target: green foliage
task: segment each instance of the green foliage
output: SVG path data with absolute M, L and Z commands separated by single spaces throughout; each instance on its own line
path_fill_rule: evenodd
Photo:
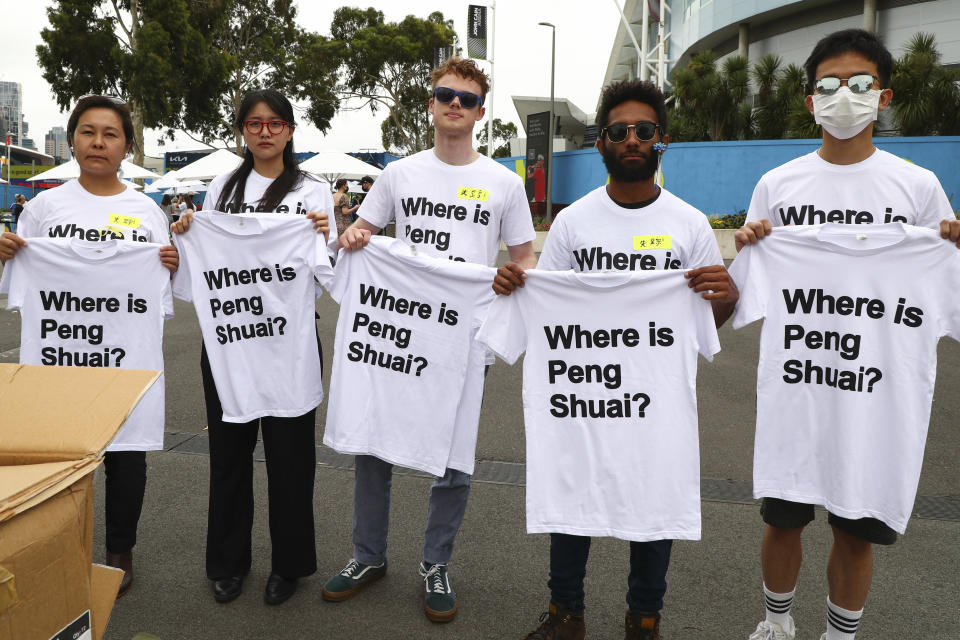
M 749 94 L 748 60 L 741 56 L 728 57 L 718 69 L 716 54 L 708 50 L 693 56 L 688 66 L 675 69 L 672 74 L 675 102 L 670 114 L 670 134 L 673 141 L 720 140 L 743 139 L 752 137 L 752 116 L 750 107 L 744 102 Z
M 498 158 L 510 157 L 510 149 L 509 140 L 518 136 L 518 131 L 516 125 L 511 122 L 504 123 L 498 118 L 494 118 L 492 125 L 492 129 L 494 144 L 497 145 L 491 157 Z M 477 150 L 481 155 L 486 155 L 487 149 L 487 127 L 483 126 L 480 131 L 476 134 L 476 139 L 481 143 Z
M 361 101 L 360 109 L 369 107 L 373 113 L 385 108 L 389 116 L 382 126 L 382 138 L 385 149 L 401 154 L 407 154 L 428 148 L 434 143 L 427 109 L 434 48 L 457 42 L 452 21 L 445 20 L 441 12 L 433 12 L 425 19 L 410 15 L 399 22 L 385 22 L 383 13 L 372 7 L 365 9 L 342 7 L 335 11 L 331 29 L 333 42 L 339 53 L 339 83 L 337 90 L 341 98 Z
M 38 61 L 61 109 L 66 110 L 81 96 L 92 93 L 103 93 L 120 96 L 130 103 L 133 112 L 137 139 L 142 158 L 142 127 L 178 126 L 187 119 L 209 117 L 211 97 L 222 85 L 220 78 L 226 66 L 226 56 L 209 50 L 201 26 L 191 19 L 190 6 L 186 0 L 127 0 L 118 4 L 97 0 L 59 0 L 46 10 L 51 25 L 41 31 L 42 44 L 37 47 Z M 182 76 L 184 68 L 192 73 L 188 82 Z
M 812 136 L 800 135 L 812 132 L 809 128 L 812 118 L 807 111 L 805 104 L 805 71 L 799 66 L 793 64 L 781 69 L 782 62 L 779 57 L 769 54 L 759 60 L 752 69 L 751 75 L 757 90 L 753 113 L 754 117 L 754 136 L 759 139 L 780 139 L 788 137 L 819 137 L 819 129 L 814 130 Z M 798 128 L 796 133 L 791 128 Z
M 940 135 L 956 135 L 960 134 L 960 71 L 940 66 L 940 56 L 933 35 L 917 32 L 911 40 L 902 57 L 895 62 L 890 88 L 895 96 L 891 106 L 902 136 Z
M 545 216 L 533 216 L 533 223 L 535 231 L 549 231 L 551 226 L 551 222 L 547 220 Z
M 711 216 L 709 220 L 711 227 L 715 229 L 739 229 L 745 223 L 746 213 L 743 209 L 734 214 Z
M 221 89 L 214 98 L 215 104 L 212 116 L 190 121 L 187 129 L 197 133 L 203 142 L 231 142 L 239 152 L 242 147 L 242 133 L 232 128 L 232 121 L 244 95 L 252 90 L 269 87 L 279 90 L 292 100 L 306 102 L 306 117 L 322 132 L 327 130 L 339 104 L 335 91 L 335 71 L 339 64 L 339 54 L 327 38 L 304 30 L 297 26 L 297 9 L 292 0 L 202 0 L 192 6 L 195 13 L 207 22 L 211 50 L 219 52 L 229 60 Z

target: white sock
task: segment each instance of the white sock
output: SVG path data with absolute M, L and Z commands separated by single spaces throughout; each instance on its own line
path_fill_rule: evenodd
M 763 588 L 765 598 L 766 620 L 770 622 L 778 624 L 782 629 L 788 633 L 794 633 L 792 620 L 789 614 L 794 597 L 795 589 L 787 593 L 777 593 L 769 590 L 764 583 Z
M 854 640 L 855 636 L 863 610 L 855 611 L 846 610 L 832 603 L 829 597 L 827 599 L 827 623 L 826 640 Z

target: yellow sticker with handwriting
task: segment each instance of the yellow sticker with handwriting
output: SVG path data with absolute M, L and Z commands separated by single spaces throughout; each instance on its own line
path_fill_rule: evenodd
M 664 249 L 671 249 L 671 235 L 647 235 L 645 236 L 633 236 L 633 250 L 639 250 Z
M 478 200 L 483 202 L 487 202 L 489 198 L 489 191 L 484 189 L 465 187 L 458 187 L 458 198 L 463 199 Z
M 139 228 L 141 224 L 140 218 L 118 214 L 110 214 L 109 219 L 110 224 L 131 228 Z

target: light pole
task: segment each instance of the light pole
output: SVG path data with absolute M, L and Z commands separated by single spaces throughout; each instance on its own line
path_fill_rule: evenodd
M 554 96 L 555 62 L 555 25 L 547 22 L 539 22 L 540 26 L 550 27 L 552 32 L 551 39 L 551 77 L 550 100 L 550 120 L 548 130 L 548 163 L 547 182 L 546 205 L 546 223 L 552 222 L 552 203 L 553 159 L 554 129 L 555 125 Z

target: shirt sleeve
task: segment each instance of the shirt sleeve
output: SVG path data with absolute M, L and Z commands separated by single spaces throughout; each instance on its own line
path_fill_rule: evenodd
M 689 263 L 684 265 L 685 268 L 691 269 L 715 265 L 724 265 L 715 234 L 706 217 L 702 215 L 702 218 L 696 222 L 696 228 L 694 231 L 695 242 L 693 251 Z
M 754 244 L 745 246 L 729 268 L 729 272 L 739 290 L 740 295 L 732 322 L 733 329 L 739 329 L 765 316 L 768 295 L 766 277 L 762 264 L 762 253 L 765 247 Z M 762 241 L 768 244 L 773 240 L 768 238 Z
M 25 204 L 18 220 L 16 234 L 22 238 L 26 238 L 37 237 L 41 235 L 41 221 L 43 205 L 35 199 L 29 201 Z
M 770 214 L 769 205 L 767 179 L 764 175 L 757 184 L 753 192 L 746 216 L 745 222 L 753 222 L 765 219 L 769 219 L 772 225 L 779 225 L 780 221 Z
M 337 303 L 342 305 L 343 301 L 349 282 L 349 275 L 351 261 L 355 259 L 354 252 L 347 252 L 341 249 L 337 256 L 336 263 L 332 276 L 321 282 L 331 296 Z
M 188 302 L 192 302 L 192 281 L 189 256 L 188 243 L 183 237 L 184 234 L 175 234 L 173 237 L 173 242 L 179 253 L 179 265 L 173 279 L 172 289 L 172 293 L 175 297 Z M 197 233 L 198 229 L 194 227 L 187 233 Z
M 223 182 L 218 175 L 210 184 L 203 200 L 203 207 L 204 211 L 219 211 L 217 204 L 220 197 L 222 184 Z
M 508 296 L 498 295 L 488 308 L 480 329 L 476 336 L 476 340 L 483 344 L 504 361 L 512 365 L 526 349 L 527 337 L 519 306 L 519 297 L 523 292 L 518 290 Z
M 537 269 L 556 271 L 563 271 L 573 268 L 571 257 L 571 248 L 569 244 L 565 217 L 561 214 L 553 223 L 548 233 L 540 256 L 537 265 Z
M 948 260 L 948 272 L 944 281 L 947 285 L 942 295 L 945 302 L 942 321 L 942 333 L 960 342 L 960 296 L 956 295 L 953 288 L 960 280 L 960 251 L 950 245 L 948 248 L 952 255 Z
M 325 243 L 321 234 L 315 234 L 316 237 L 312 249 L 313 254 L 311 262 L 314 276 L 321 285 L 325 287 L 327 282 L 334 276 L 334 270 L 329 251 L 329 245 Z M 335 233 L 332 224 L 330 229 Z M 318 290 L 318 298 L 321 292 Z
M 720 352 L 721 348 L 711 304 L 699 294 L 694 293 L 693 309 L 696 326 L 697 345 L 699 353 L 709 362 L 713 362 L 713 356 Z
M 337 252 L 338 242 L 338 233 L 335 216 L 334 204 L 332 196 L 325 183 L 317 182 L 317 187 L 311 194 L 310 200 L 307 204 L 308 211 L 316 211 L 323 212 L 328 214 L 328 220 L 329 232 L 326 246 L 329 257 L 335 257 Z
M 393 194 L 392 178 L 393 172 L 388 164 L 379 179 L 375 181 L 366 195 L 356 213 L 360 217 L 382 230 L 395 216 L 395 208 Z
M 941 221 L 956 219 L 953 209 L 936 175 L 930 172 L 926 184 L 925 197 L 917 214 L 917 225 L 933 229 L 939 231 Z
M 526 199 L 526 194 L 520 179 L 509 181 L 508 192 L 504 200 L 504 209 L 501 221 L 500 236 L 506 246 L 517 246 L 531 241 L 537 237 L 533 225 L 529 204 Z
M 17 255 L 5 264 L 0 279 L 0 293 L 8 294 L 7 309 L 21 309 L 24 303 L 24 291 L 25 289 L 20 276 L 20 268 L 24 261 L 29 259 L 24 257 L 24 254 L 28 252 L 29 247 L 20 249 Z
M 163 318 L 165 320 L 171 320 L 174 316 L 174 310 L 172 286 L 167 270 L 163 267 L 163 282 L 161 295 Z

